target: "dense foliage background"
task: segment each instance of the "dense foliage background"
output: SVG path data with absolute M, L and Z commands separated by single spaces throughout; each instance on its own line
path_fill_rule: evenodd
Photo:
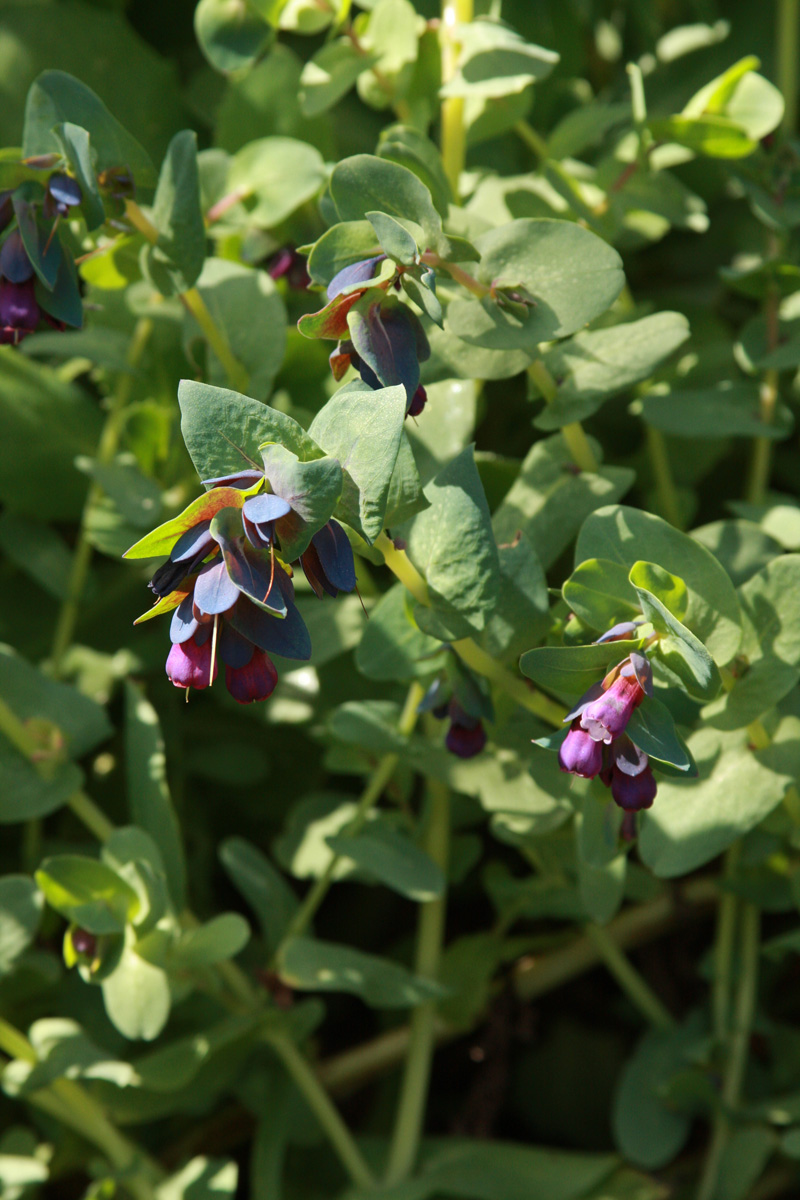
M 798 4 L 644 0 L 413 0 L 0 0 L 0 637 L 0 1049 L 3 1055 L 0 1196 L 213 1200 L 217 1197 L 514 1200 L 740 1200 L 797 1195 L 800 1188 L 800 794 L 800 449 L 794 428 L 800 348 Z M 564 715 L 605 676 L 605 696 L 632 687 L 628 750 L 589 739 L 579 710 L 573 729 L 598 761 L 586 771 L 564 749 Z M 202 550 L 186 583 L 180 536 Z M 220 679 L 204 688 L 219 632 Z M 199 481 L 252 472 L 206 493 Z M 598 640 L 619 621 L 621 643 Z

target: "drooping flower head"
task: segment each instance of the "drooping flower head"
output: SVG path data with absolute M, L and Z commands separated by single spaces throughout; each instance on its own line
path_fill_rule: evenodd
M 418 707 L 419 712 L 429 712 L 438 719 L 447 719 L 449 724 L 445 739 L 445 748 L 458 757 L 466 759 L 476 756 L 485 748 L 487 737 L 483 720 L 495 720 L 491 699 L 483 681 L 474 675 L 455 654 L 450 652 L 443 672 L 434 679 Z

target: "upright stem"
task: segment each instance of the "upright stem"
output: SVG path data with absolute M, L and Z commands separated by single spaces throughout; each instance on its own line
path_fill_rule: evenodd
M 433 1054 L 436 1040 L 436 1001 L 430 1000 L 418 1006 L 412 1016 L 409 1048 L 406 1058 L 395 1125 L 389 1155 L 386 1182 L 390 1185 L 403 1179 L 414 1169 L 423 1128 Z M 420 911 L 415 969 L 419 976 L 437 980 L 444 934 L 446 914 L 446 894 L 421 905 Z M 446 873 L 448 859 L 450 826 L 450 810 L 448 789 L 445 784 L 432 780 L 428 783 L 429 809 L 424 848 L 432 859 Z
M 747 1061 L 748 1047 L 756 1007 L 760 942 L 760 914 L 757 906 L 745 902 L 741 907 L 741 926 L 738 983 L 728 1044 L 727 1062 L 721 1092 L 721 1108 L 716 1118 L 709 1150 L 697 1195 L 697 1200 L 715 1200 L 722 1162 L 731 1135 L 731 1118 L 739 1106 Z
M 78 538 L 74 550 L 66 594 L 56 624 L 51 654 L 52 673 L 57 677 L 61 674 L 65 655 L 71 643 L 79 615 L 81 602 L 86 585 L 93 549 L 88 537 L 89 520 L 94 509 L 105 494 L 100 482 L 92 481 L 84 505 Z M 96 460 L 99 465 L 105 466 L 111 463 L 118 449 L 123 423 L 124 412 L 131 395 L 134 379 L 132 372 L 139 362 L 153 329 L 153 321 L 142 317 L 136 324 L 129 347 L 127 359 L 131 372 L 120 375 L 97 447 Z
M 717 912 L 717 922 L 713 958 L 712 1009 L 714 1035 L 718 1045 L 723 1046 L 729 1034 L 729 1027 L 734 950 L 738 910 L 738 900 L 735 894 L 729 891 L 721 891 Z M 735 872 L 741 850 L 741 844 L 736 841 L 727 852 L 725 859 L 724 877 L 729 880 Z
M 371 1189 L 375 1183 L 374 1176 L 335 1106 L 304 1057 L 290 1039 L 283 1035 L 268 1033 L 266 1037 L 279 1056 L 292 1079 L 316 1117 L 351 1180 L 358 1188 Z
M 662 432 L 647 424 L 646 429 L 647 444 L 653 476 L 660 507 L 664 516 L 675 528 L 682 529 L 684 524 L 677 492 L 672 472 L 666 441 Z
M 561 433 L 575 463 L 582 471 L 596 473 L 599 469 L 599 464 L 580 422 L 575 422 L 562 426 Z M 551 404 L 556 401 L 558 391 L 556 381 L 541 359 L 536 359 L 528 369 L 529 376 L 547 403 Z
M 308 893 L 286 932 L 275 954 L 275 960 L 279 959 L 282 948 L 290 939 L 300 936 L 305 932 L 325 897 L 333 881 L 335 870 L 344 855 L 331 852 L 331 857 L 325 869 Z M 359 799 L 356 812 L 346 831 L 351 836 L 357 834 L 363 827 L 373 806 L 378 800 L 391 779 L 400 761 L 400 754 L 390 753 L 383 757 L 373 772 Z M 398 725 L 398 733 L 407 737 L 412 733 L 418 719 L 418 707 L 424 695 L 424 689 L 416 680 L 410 687 Z
M 603 927 L 590 922 L 584 927 L 584 931 L 605 965 L 627 996 L 649 1022 L 657 1029 L 666 1030 L 674 1028 L 675 1022 L 667 1009 L 634 967 L 618 944 Z
M 784 99 L 785 108 L 783 122 L 784 131 L 790 136 L 796 132 L 798 111 L 798 59 L 800 24 L 800 5 L 797 0 L 778 0 L 776 40 L 777 68 L 777 82 Z
M 460 97 L 449 97 L 443 101 L 441 112 L 441 150 L 445 172 L 450 183 L 454 199 L 458 204 L 460 177 L 464 167 L 466 155 L 466 131 L 464 125 L 464 99 Z M 473 15 L 473 0 L 443 0 L 441 30 L 442 80 L 445 84 L 451 80 L 457 71 L 459 45 L 456 26 L 471 22 Z

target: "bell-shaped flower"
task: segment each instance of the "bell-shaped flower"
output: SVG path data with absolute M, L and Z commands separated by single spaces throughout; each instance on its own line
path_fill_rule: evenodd
M 603 780 L 611 789 L 612 797 L 617 805 L 627 812 L 633 812 L 650 807 L 656 795 L 657 786 L 647 754 L 632 742 L 628 735 L 621 735 L 611 746 L 609 756 L 610 761 L 603 773 Z
M 468 759 L 476 756 L 485 748 L 487 736 L 481 719 L 469 715 L 462 709 L 455 700 L 451 700 L 449 707 L 450 724 L 445 739 L 445 744 L 448 750 L 459 758 Z
M 183 642 L 173 644 L 166 661 L 166 672 L 169 679 L 176 687 L 200 690 L 210 686 L 216 676 L 216 662 L 212 656 L 211 627 L 203 627 L 202 631 Z
M 278 681 L 278 671 L 265 651 L 253 648 L 249 661 L 241 666 L 233 667 L 226 663 L 225 668 L 225 677 L 227 689 L 236 701 L 243 704 L 266 700 L 272 693 Z
M 364 295 L 347 316 L 353 350 L 349 353 L 353 364 L 370 387 L 379 388 L 403 385 L 406 392 L 408 411 L 414 403 L 420 383 L 420 363 L 430 357 L 430 347 L 420 321 L 411 310 L 395 298 L 374 290 Z
M 558 759 L 561 770 L 590 780 L 600 774 L 603 766 L 603 745 L 581 727 L 580 719 L 576 717 L 572 722 L 570 729 L 559 750 Z
M 645 691 L 631 666 L 629 673 L 624 666 L 609 687 L 603 690 L 602 694 L 585 707 L 580 718 L 580 725 L 595 741 L 609 744 L 625 730 L 632 714 L 645 697 Z
M 322 598 L 326 593 L 335 599 L 339 591 L 352 592 L 356 587 L 355 563 L 352 548 L 344 530 L 338 522 L 332 519 L 312 537 L 311 543 L 299 559 L 307 580 L 318 597 Z
M 42 314 L 36 297 L 35 284 L 32 278 L 22 283 L 14 283 L 3 277 L 0 281 L 0 344 L 17 344 L 24 338 L 35 331 Z

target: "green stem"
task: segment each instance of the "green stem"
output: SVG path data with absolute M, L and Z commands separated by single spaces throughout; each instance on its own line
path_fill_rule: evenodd
M 351 1180 L 358 1188 L 371 1189 L 375 1184 L 375 1178 L 338 1111 L 305 1058 L 289 1038 L 281 1034 L 267 1033 L 266 1039 L 273 1047 L 315 1116 Z
M 600 958 L 627 996 L 649 1022 L 657 1029 L 668 1030 L 674 1027 L 675 1022 L 667 1009 L 634 967 L 616 942 L 603 927 L 590 922 L 584 928 L 584 932 L 597 951 Z
M 436 1001 L 430 1000 L 418 1006 L 412 1016 L 409 1048 L 406 1058 L 395 1125 L 389 1153 L 386 1182 L 389 1186 L 407 1177 L 414 1168 L 423 1129 L 433 1055 L 436 1039 Z M 420 906 L 415 970 L 419 976 L 436 981 L 438 976 L 446 919 L 446 893 Z M 446 873 L 448 860 L 450 828 L 450 804 L 447 786 L 432 779 L 428 784 L 429 798 L 428 822 L 424 840 L 424 848 L 433 861 Z
M 749 502 L 756 505 L 765 504 L 771 471 L 773 440 L 766 437 L 754 437 L 750 471 L 746 494 Z M 778 398 L 778 371 L 769 370 L 765 372 L 760 391 L 760 419 L 769 425 L 773 422 Z
M 195 286 L 179 295 L 181 301 L 200 327 L 207 341 L 222 365 L 232 389 L 245 393 L 249 385 L 249 373 L 236 358 L 223 332 L 215 323 L 201 295 Z M 157 229 L 134 200 L 126 200 L 126 217 L 137 230 L 154 246 L 158 241 L 159 234 Z
M 455 202 L 459 202 L 460 179 L 466 159 L 466 132 L 464 122 L 464 97 L 449 97 L 442 103 L 441 116 L 441 147 L 444 169 L 450 184 Z M 473 0 L 443 0 L 441 29 L 442 81 L 447 84 L 457 72 L 459 44 L 457 39 L 456 26 L 471 22 L 473 15 Z
M 545 161 L 549 156 L 546 140 L 525 120 L 523 119 L 516 122 L 514 126 L 514 131 L 527 146 L 531 149 L 538 159 Z
M 738 900 L 735 894 L 729 891 L 722 891 L 719 899 L 713 958 L 712 1003 L 713 1027 L 716 1041 L 720 1046 L 724 1045 L 729 1033 L 729 1027 L 734 950 L 738 909 Z M 741 850 L 741 843 L 735 842 L 727 852 L 725 859 L 724 876 L 728 880 L 734 875 Z
M 80 528 L 73 555 L 66 595 L 57 620 L 51 652 L 51 669 L 56 678 L 61 676 L 64 657 L 71 643 L 80 613 L 80 608 L 87 581 L 93 550 L 88 534 L 89 520 L 94 509 L 105 493 L 99 482 L 93 481 L 89 488 L 82 515 Z M 132 370 L 121 375 L 114 393 L 97 448 L 96 461 L 101 466 L 110 465 L 117 451 L 123 426 L 124 411 L 132 393 L 134 378 Z M 153 328 L 153 321 L 142 317 L 135 326 L 127 356 L 128 365 L 133 369 L 140 360 Z
M 756 905 L 745 903 L 741 905 L 741 924 L 738 984 L 732 1024 L 728 1041 L 728 1053 L 721 1093 L 721 1108 L 717 1115 L 703 1173 L 697 1194 L 697 1200 L 716 1200 L 721 1165 L 731 1136 L 731 1119 L 739 1105 L 746 1067 L 750 1036 L 756 1007 L 760 945 L 760 913 Z
M 280 958 L 282 949 L 289 940 L 302 935 L 313 919 L 334 880 L 335 871 L 343 855 L 331 852 L 331 857 L 324 871 L 311 888 L 290 924 L 274 956 L 277 962 Z M 392 777 L 400 761 L 400 754 L 390 752 L 382 758 L 373 772 L 362 793 L 352 820 L 347 827 L 346 834 L 353 836 L 362 829 L 374 804 L 378 801 Z M 418 719 L 418 707 L 424 695 L 424 688 L 416 680 L 410 687 L 398 724 L 398 733 L 402 736 L 408 736 L 412 733 Z
M 560 431 L 576 465 L 583 471 L 597 473 L 600 465 L 593 451 L 580 422 L 574 422 L 563 426 Z M 548 404 L 552 404 L 557 400 L 558 388 L 557 383 L 541 359 L 537 359 L 528 368 L 529 377 Z
M 647 424 L 646 429 L 647 444 L 659 505 L 665 518 L 677 529 L 683 529 L 683 520 L 678 495 L 673 476 L 667 446 L 663 433 Z
M 562 724 L 566 710 L 548 697 L 530 688 L 523 679 L 515 675 L 483 650 L 471 639 L 461 639 L 452 643 L 452 648 L 466 664 L 508 693 L 518 704 L 558 728 Z M 376 539 L 374 546 L 383 554 L 385 563 L 416 600 L 425 607 L 430 607 L 430 599 L 427 583 L 410 560 L 404 550 L 398 550 L 385 532 Z
M 113 833 L 115 828 L 113 824 L 92 800 L 81 791 L 71 796 L 68 802 L 69 806 L 82 823 L 94 834 L 101 843 L 107 842 Z
M 784 99 L 784 108 L 783 128 L 789 136 L 794 134 L 797 126 L 798 106 L 798 37 L 800 30 L 800 6 L 797 0 L 778 0 L 776 43 L 777 67 L 777 82 Z

